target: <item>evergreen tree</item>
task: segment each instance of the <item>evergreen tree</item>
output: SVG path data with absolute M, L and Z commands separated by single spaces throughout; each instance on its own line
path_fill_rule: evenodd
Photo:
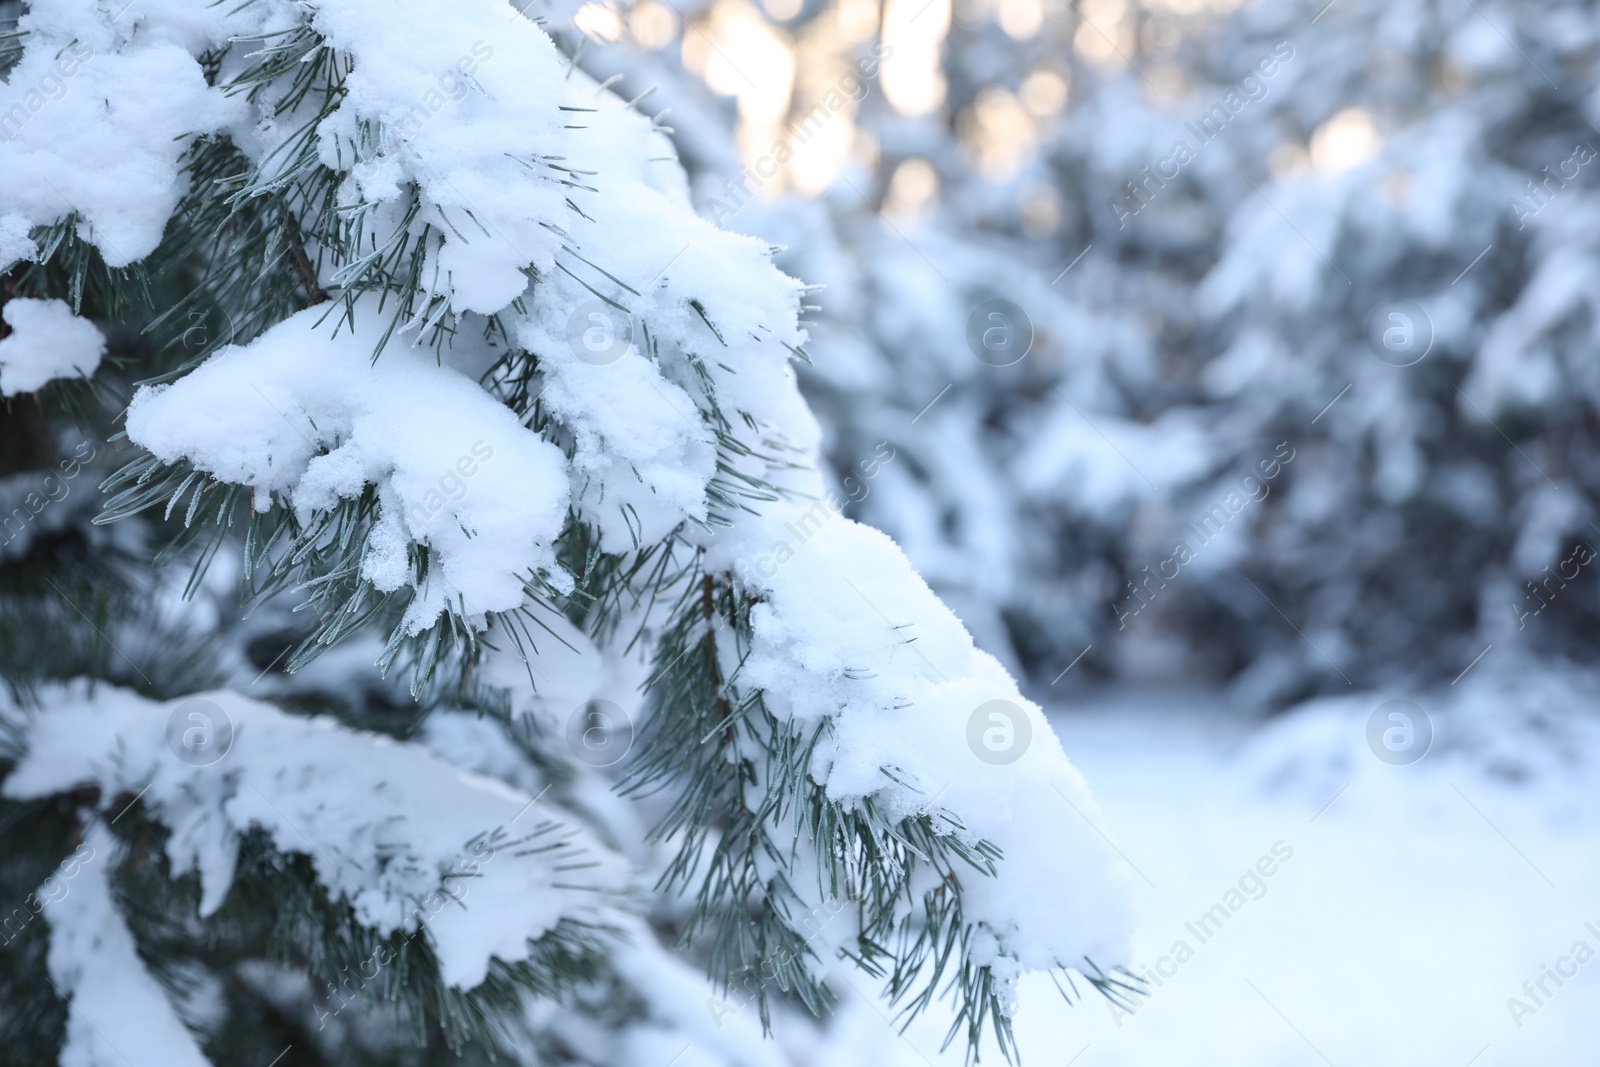
M 818 204 L 752 204 L 733 219 L 791 247 L 779 263 L 827 286 L 817 331 L 849 358 L 802 370 L 841 479 L 885 436 L 898 457 L 852 512 L 895 536 L 933 586 L 963 608 L 984 646 L 1016 661 L 1041 691 L 1084 657 L 1073 677 L 1213 679 L 1265 708 L 1356 686 L 1447 683 L 1484 650 L 1579 661 L 1592 653 L 1596 600 L 1573 584 L 1599 545 L 1592 452 L 1594 317 L 1585 286 L 1595 246 L 1592 4 L 1429 3 L 1057 5 L 1007 0 L 956 4 L 934 43 L 942 89 L 937 106 L 909 114 L 876 82 L 851 113 L 877 151 L 873 167 L 849 164 Z M 1008 367 L 984 361 L 965 337 L 970 315 L 997 297 L 1020 307 L 1034 340 L 1028 357 Z M 806 6 L 780 29 L 802 44 L 846 5 Z M 914 220 L 896 212 L 902 173 L 937 191 Z M 884 18 L 881 45 L 905 47 L 892 9 Z M 728 180 L 720 173 L 699 183 L 708 198 Z
M 667 1063 L 689 1046 L 716 1063 L 774 1063 L 775 1051 L 749 1038 L 778 1015 L 820 1011 L 863 978 L 914 1014 L 947 989 L 958 1035 L 975 1054 L 985 1030 L 1007 1051 L 1016 978 L 1040 969 L 1126 999 L 1124 868 L 1106 848 L 1094 803 L 1043 718 L 882 535 L 849 520 L 815 468 L 820 432 L 797 388 L 794 363 L 809 361 L 802 286 L 773 266 L 774 248 L 697 218 L 667 128 L 588 76 L 532 18 L 493 0 L 97 6 L 80 0 L 28 3 L 2 45 L 0 239 L 5 545 L 0 551 L 0 856 L 6 965 L 0 969 L 0 1039 L 16 1062 L 175 1064 L 433 1062 Z M 698 968 L 724 992 L 707 1001 Z

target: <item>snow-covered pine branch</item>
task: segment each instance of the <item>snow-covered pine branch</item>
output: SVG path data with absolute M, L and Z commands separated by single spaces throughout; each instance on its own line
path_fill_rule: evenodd
M 471 989 L 485 981 L 493 958 L 512 965 L 529 958 L 531 944 L 567 923 L 569 939 L 601 928 L 628 887 L 625 866 L 607 849 L 544 803 L 492 779 L 459 770 L 418 746 L 349 730 L 330 720 L 287 715 L 273 707 L 221 689 L 158 705 L 126 691 L 76 686 L 45 693 L 36 712 L 9 711 L 25 754 L 3 784 L 6 797 L 28 799 L 92 787 L 108 820 L 117 817 L 135 799 L 171 832 L 163 848 L 173 876 L 199 874 L 201 919 L 218 911 L 231 889 L 243 836 L 261 830 L 280 851 L 305 853 L 328 897 L 348 903 L 357 922 L 384 935 L 424 933 L 438 959 L 441 979 L 455 988 Z M 206 731 L 204 759 L 175 758 L 184 731 Z
M 108 519 L 159 506 L 193 529 L 244 530 L 245 577 L 256 600 L 300 592 L 320 619 L 293 664 L 370 624 L 389 628 L 383 666 L 403 653 L 416 663 L 417 692 L 442 664 L 469 673 L 491 641 L 522 641 L 537 614 L 557 608 L 602 644 L 646 634 L 658 668 L 635 786 L 680 797 L 660 832 L 684 832 L 670 882 L 691 889 L 722 981 L 785 951 L 785 985 L 815 1008 L 827 999 L 797 916 L 825 900 L 849 900 L 856 923 L 821 951 L 853 955 L 919 1009 L 950 978 L 972 1048 L 991 1019 L 1002 1041 L 1022 970 L 1076 967 L 1112 996 L 1129 924 L 1122 866 L 1104 845 L 1098 812 L 1038 710 L 933 595 L 889 539 L 834 514 L 815 466 L 819 431 L 796 387 L 793 359 L 805 357 L 799 285 L 772 266 L 772 248 L 696 217 L 665 134 L 571 64 L 540 28 L 503 2 L 332 0 L 195 7 L 147 3 L 115 13 L 61 0 L 30 6 L 12 91 L 62 55 L 80 56 L 69 93 L 37 111 L 0 150 L 0 165 L 24 179 L 0 203 L 7 255 L 44 260 L 92 246 L 110 269 L 181 259 L 201 270 L 195 295 L 167 316 L 207 309 L 227 323 L 209 360 L 132 398 L 126 434 L 149 453 L 116 476 Z M 215 796 L 175 817 L 175 870 L 200 866 L 210 908 L 227 886 L 218 842 L 248 824 L 268 828 L 279 848 L 296 848 L 272 817 L 328 746 L 365 745 L 329 731 L 283 752 L 258 786 Z M 72 762 L 62 749 L 23 768 L 79 771 L 8 788 L 65 789 L 91 775 L 172 811 L 159 764 L 112 762 L 149 730 L 104 696 L 75 715 L 105 714 L 103 763 Z M 988 765 L 968 744 L 972 716 L 1002 700 L 1034 741 L 1014 764 Z M 393 891 L 344 885 L 330 850 L 313 861 L 328 895 L 350 894 L 360 923 L 385 930 Z M 469 926 L 453 949 L 438 930 L 447 979 L 480 979 L 484 948 Z M 313 726 L 241 706 L 241 743 Z M 554 898 L 488 949 L 512 952 L 563 914 Z M 775 571 L 758 563 L 798 525 L 809 533 Z M 610 330 L 597 348 L 582 336 L 596 324 Z M 339 854 L 387 847 L 374 837 Z

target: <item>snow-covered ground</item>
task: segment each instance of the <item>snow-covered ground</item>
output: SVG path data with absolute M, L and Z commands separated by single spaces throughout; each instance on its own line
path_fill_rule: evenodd
M 1422 700 L 1436 712 L 1434 750 L 1413 766 L 1391 766 L 1366 748 L 1365 720 L 1387 695 L 1325 700 L 1262 725 L 1230 713 L 1214 698 L 1186 693 L 1122 694 L 1081 702 L 1052 716 L 1063 743 L 1088 778 L 1136 875 L 1140 919 L 1133 959 L 1162 980 L 1137 1014 L 1118 1017 L 1097 997 L 1068 1009 L 1047 979 L 1025 980 L 1016 1028 L 1024 1064 L 1034 1067 L 1376 1065 L 1506 1067 L 1536 1063 L 1600 1063 L 1593 1025 L 1600 1011 L 1600 886 L 1600 816 L 1595 809 L 1594 689 L 1579 681 L 1484 674 L 1474 688 Z M 902 1039 L 885 1040 L 879 1009 L 859 1000 L 846 1008 L 833 1061 L 904 1065 L 960 1063 L 958 1046 L 941 1054 L 942 1020 L 920 1019 Z M 1197 933 L 1191 927 L 1216 904 L 1238 908 Z M 1530 1008 L 1512 1015 L 1510 997 Z M 1063 804 L 1060 820 L 1080 818 Z

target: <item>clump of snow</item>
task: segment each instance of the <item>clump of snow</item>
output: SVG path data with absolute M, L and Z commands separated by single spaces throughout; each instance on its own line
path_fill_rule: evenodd
M 84 839 L 86 859 L 75 860 L 76 874 L 62 885 L 63 895 L 45 902 L 43 910 L 51 930 L 46 964 L 55 989 L 69 1001 L 65 1041 L 58 1067 L 210 1067 L 208 1062 L 179 1018 L 165 992 L 138 956 L 134 939 L 113 901 L 108 876 L 118 862 L 120 847 L 115 837 L 99 823 L 89 826 Z
M 116 797 L 139 795 L 149 811 L 172 830 L 165 850 L 175 875 L 199 872 L 202 917 L 220 908 L 233 882 L 241 835 L 254 828 L 265 831 L 279 850 L 306 854 L 329 897 L 348 900 L 358 921 L 383 932 L 427 930 L 447 983 L 468 990 L 485 980 L 492 957 L 513 963 L 529 957 L 529 942 L 551 931 L 564 917 L 598 921 L 627 880 L 620 860 L 541 801 L 493 779 L 457 769 L 419 746 L 347 729 L 328 719 L 291 717 L 270 706 L 220 689 L 163 704 L 103 685 L 92 692 L 74 686 L 49 693 L 21 729 L 25 754 L 4 784 L 4 795 L 24 800 L 97 784 L 108 808 Z M 178 757 L 174 731 L 208 729 L 219 746 L 231 725 L 231 744 L 214 763 L 202 766 Z
M 372 330 L 382 324 L 372 309 L 364 307 L 355 327 L 339 327 L 324 307 L 308 309 L 278 324 L 248 346 L 230 346 L 175 384 L 144 388 L 135 397 L 126 416 L 129 437 L 167 463 L 185 459 L 222 481 L 253 486 L 257 511 L 267 511 L 279 493 L 303 521 L 376 485 L 380 509 L 363 558 L 362 575 L 385 593 L 416 582 L 409 549 L 413 543 L 429 545 L 434 559 L 404 618 L 408 632 L 419 633 L 450 604 L 471 617 L 514 609 L 523 601 L 523 583 L 536 574 L 564 583 L 552 546 L 562 527 L 569 498 L 561 450 L 521 425 L 511 411 L 462 374 L 436 364 L 431 355 L 396 346 L 374 362 Z
M 18 27 L 27 34 L 24 53 L 0 89 L 0 169 L 7 177 L 5 203 L 0 214 L 0 261 L 32 257 L 36 250 L 17 238 L 26 226 L 46 226 L 76 214 L 78 236 L 98 245 L 108 266 L 124 267 L 153 252 L 186 186 L 180 169 L 192 137 L 217 131 L 246 113 L 244 103 L 209 85 L 195 54 L 224 42 L 229 29 L 245 33 L 260 25 L 259 5 L 248 5 L 225 21 L 216 7 L 185 12 L 183 3 L 141 3 L 134 9 L 63 2 L 30 4 Z
M 19 262 L 33 259 L 37 255 L 38 250 L 30 235 L 30 226 L 26 219 L 15 215 L 0 215 L 0 270 L 9 270 L 11 266 Z
M 106 339 L 93 324 L 75 315 L 63 300 L 53 299 L 15 298 L 5 303 L 0 313 L 11 332 L 0 341 L 0 395 L 9 396 L 36 391 L 52 380 L 74 377 L 90 377 L 95 373 L 106 350 Z
M 820 746 L 810 772 L 834 800 L 848 805 L 869 799 L 892 820 L 929 812 L 942 831 L 997 844 L 1005 853 L 995 877 L 963 879 L 963 916 L 982 931 L 970 956 L 1006 983 L 1023 970 L 1079 965 L 1085 956 L 1108 968 L 1124 960 L 1133 920 L 1127 904 L 1128 870 L 1106 845 L 1106 827 L 1082 777 L 1067 759 L 1038 706 L 1022 696 L 1015 682 L 992 656 L 977 649 L 957 617 L 922 583 L 899 548 L 884 534 L 841 517 L 819 518 L 826 504 L 770 506 L 710 555 L 712 564 L 765 552 L 766 566 L 738 569 L 761 600 L 751 611 L 755 638 L 737 681 L 763 691 L 767 708 L 805 732 L 830 719 L 832 743 Z M 1008 763 L 987 761 L 972 747 L 971 722 L 992 701 L 1005 701 L 1006 714 L 1026 719 L 1026 727 L 1012 721 L 1021 755 Z

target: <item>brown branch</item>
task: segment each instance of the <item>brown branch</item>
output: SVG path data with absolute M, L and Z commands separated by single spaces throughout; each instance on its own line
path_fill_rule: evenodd
M 310 295 L 308 306 L 314 306 L 331 299 L 330 295 L 318 285 L 315 272 L 305 250 L 299 223 L 293 212 L 287 212 L 286 217 L 286 227 L 291 255 L 291 266 Z
M 715 690 L 715 700 L 719 715 L 719 722 L 726 724 L 723 733 L 724 744 L 732 744 L 734 737 L 730 721 L 732 713 L 724 692 L 715 639 L 715 610 L 713 578 L 709 573 L 703 576 L 702 593 L 702 613 L 708 627 L 704 639 L 706 653 Z

